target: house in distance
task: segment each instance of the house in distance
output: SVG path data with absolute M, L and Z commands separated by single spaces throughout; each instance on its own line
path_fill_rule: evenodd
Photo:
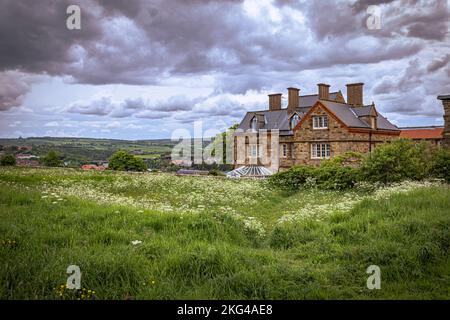
M 286 169 L 296 164 L 317 165 L 323 160 L 351 151 L 363 153 L 369 152 L 379 144 L 397 139 L 401 133 L 400 129 L 379 113 L 374 103 L 364 105 L 363 96 L 364 83 L 355 83 L 347 84 L 347 99 L 345 100 L 341 91 L 330 92 L 327 84 L 319 83 L 317 93 L 310 95 L 300 95 L 300 89 L 292 87 L 288 88 L 288 104 L 286 108 L 282 108 L 282 93 L 269 94 L 269 102 L 267 110 L 247 112 L 240 124 L 235 134 L 234 155 L 234 164 L 235 168 L 251 165 L 262 165 L 276 172 L 281 169 Z M 269 160 L 262 163 L 262 153 Z

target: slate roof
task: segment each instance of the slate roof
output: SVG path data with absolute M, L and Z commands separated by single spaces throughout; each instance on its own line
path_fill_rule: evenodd
M 353 128 L 359 128 L 370 129 L 370 126 L 363 120 L 360 117 L 369 115 L 373 107 L 372 105 L 359 107 L 353 107 L 345 103 L 327 100 L 318 100 L 318 94 L 313 95 L 300 96 L 300 107 L 296 109 L 301 119 L 305 115 L 316 102 L 319 101 L 323 104 L 346 125 Z M 292 135 L 293 133 L 290 127 L 287 109 L 282 109 L 273 111 L 266 110 L 258 111 L 253 111 L 247 112 L 240 124 L 238 128 L 245 131 L 251 128 L 251 119 L 255 116 L 257 116 L 259 121 L 264 120 L 264 124 L 260 127 L 261 129 L 272 130 L 277 129 L 280 131 L 280 135 Z M 398 131 L 399 129 L 384 117 L 378 113 L 377 122 L 377 126 L 379 130 L 393 130 Z M 330 93 L 330 99 L 335 99 L 338 92 Z
M 370 129 L 370 125 L 360 118 L 362 116 L 369 115 L 372 107 L 374 106 L 352 107 L 347 104 L 343 103 L 320 100 L 320 102 L 326 106 L 332 112 L 342 121 L 349 127 L 356 128 L 365 128 Z M 378 113 L 377 120 L 377 129 L 382 130 L 390 130 L 399 131 L 398 127 L 393 124 L 383 116 Z
M 312 107 L 318 99 L 318 94 L 311 94 L 313 95 L 308 95 L 300 96 L 300 107 Z M 336 100 L 337 96 L 339 92 L 333 92 L 329 93 L 329 100 Z

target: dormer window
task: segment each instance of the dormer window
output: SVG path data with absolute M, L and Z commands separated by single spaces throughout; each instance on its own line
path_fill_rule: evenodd
M 313 122 L 313 129 L 327 129 L 328 127 L 328 117 L 326 116 L 315 116 L 312 118 Z
M 299 122 L 300 120 L 300 116 L 299 118 L 298 114 L 294 114 L 291 118 L 290 122 L 290 126 L 291 130 L 293 130 Z
M 256 116 L 251 120 L 251 128 L 253 131 L 257 131 L 258 129 L 258 120 Z

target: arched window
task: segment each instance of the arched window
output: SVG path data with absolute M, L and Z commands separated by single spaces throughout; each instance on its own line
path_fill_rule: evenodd
M 258 130 L 258 120 L 256 116 L 251 120 L 251 129 L 255 131 Z
M 298 115 L 299 114 L 294 114 L 291 118 L 290 124 L 291 130 L 295 128 L 295 126 L 299 123 L 300 119 Z

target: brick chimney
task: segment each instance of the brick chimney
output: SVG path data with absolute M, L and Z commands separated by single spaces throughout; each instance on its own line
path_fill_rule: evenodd
M 288 103 L 287 110 L 289 115 L 293 114 L 299 106 L 299 93 L 300 89 L 292 87 L 289 87 L 288 90 Z
M 441 95 L 437 97 L 437 99 L 441 100 L 443 105 L 444 111 L 444 125 L 443 138 L 442 145 L 446 147 L 450 148 L 450 94 L 446 95 Z
M 280 110 L 281 108 L 281 102 L 282 94 L 280 93 L 276 93 L 278 94 L 269 94 L 269 110 L 271 111 Z
M 363 89 L 364 83 L 351 83 L 353 84 L 348 84 L 346 85 L 347 89 L 347 104 L 348 104 L 355 107 L 363 106 Z
M 318 88 L 318 98 L 321 100 L 329 100 L 329 89 L 330 85 L 322 83 L 318 83 L 320 84 L 317 84 Z

